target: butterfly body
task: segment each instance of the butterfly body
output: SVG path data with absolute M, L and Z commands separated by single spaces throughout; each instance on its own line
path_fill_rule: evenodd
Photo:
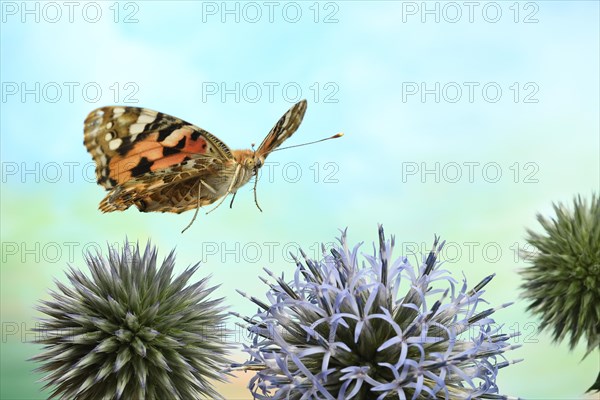
M 121 211 L 135 205 L 141 212 L 170 212 L 179 213 L 213 203 L 236 191 L 250 181 L 264 163 L 266 156 L 294 133 L 300 125 L 306 109 L 306 101 L 300 101 L 284 114 L 266 137 L 257 150 L 231 150 L 216 137 L 203 129 L 172 116 L 143 108 L 131 107 L 105 107 L 94 110 L 87 117 L 84 124 L 84 144 L 96 163 L 97 182 L 110 192 L 101 202 L 99 207 L 102 212 Z

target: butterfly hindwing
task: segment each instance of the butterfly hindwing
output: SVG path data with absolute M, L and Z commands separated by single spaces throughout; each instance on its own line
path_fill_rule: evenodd
M 216 158 L 229 159 L 233 157 L 230 149 L 215 136 L 204 130 L 175 117 L 144 108 L 130 107 L 104 107 L 92 111 L 85 120 L 84 131 L 84 144 L 95 160 L 98 183 L 109 190 L 136 177 L 177 165 L 201 155 L 208 155 Z
M 277 148 L 297 130 L 301 123 L 307 108 L 307 104 L 306 100 L 302 100 L 290 108 L 278 121 L 265 138 L 259 147 L 256 152 L 258 156 L 266 157 L 269 153 Z
M 131 179 L 115 188 L 100 204 L 100 211 L 107 212 L 126 209 L 135 204 L 140 211 L 148 212 L 155 211 L 180 213 L 197 207 L 199 202 L 201 206 L 210 204 L 225 194 L 226 183 L 232 176 L 235 166 L 232 161 L 203 155 L 173 166 L 156 171 L 147 173 Z M 203 185 L 200 194 L 200 201 L 198 201 L 198 185 L 201 181 Z

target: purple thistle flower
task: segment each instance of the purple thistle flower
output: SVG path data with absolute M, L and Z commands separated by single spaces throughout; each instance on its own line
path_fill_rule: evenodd
M 350 251 L 344 231 L 337 246 L 319 262 L 309 258 L 302 252 L 303 262 L 296 260 L 294 279 L 289 282 L 264 269 L 273 281 L 267 294 L 268 303 L 239 292 L 259 306 L 259 312 L 252 318 L 243 318 L 254 335 L 253 345 L 244 347 L 251 360 L 235 369 L 258 370 L 249 385 L 256 399 L 428 399 L 510 399 L 500 394 L 495 382 L 498 370 L 520 360 L 507 361 L 503 353 L 517 347 L 506 343 L 513 335 L 501 334 L 489 315 L 509 304 L 476 312 L 477 305 L 482 302 L 482 289 L 494 276 L 489 276 L 469 291 L 465 279 L 460 287 L 447 271 L 439 269 L 438 255 L 443 245 L 436 236 L 432 250 L 417 269 L 403 257 L 393 260 L 394 238 L 386 242 L 381 225 L 379 231 L 379 249 L 371 256 L 365 254 L 366 263 L 359 264 L 359 244 Z M 403 287 L 408 291 L 403 297 L 399 294 Z

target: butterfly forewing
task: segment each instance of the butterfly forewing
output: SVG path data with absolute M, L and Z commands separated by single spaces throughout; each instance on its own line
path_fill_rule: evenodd
M 131 179 L 148 173 L 165 169 L 202 155 L 208 155 L 216 158 L 231 159 L 232 154 L 229 148 L 213 135 L 202 129 L 175 117 L 147 109 L 134 107 L 104 107 L 92 111 L 85 120 L 84 131 L 84 144 L 98 165 L 96 169 L 98 183 L 110 190 L 117 185 L 127 182 Z
M 271 152 L 277 148 L 287 139 L 294 134 L 300 125 L 306 111 L 307 105 L 306 100 L 302 100 L 293 106 L 283 115 L 265 138 L 259 147 L 256 152 L 258 156 L 266 157 Z

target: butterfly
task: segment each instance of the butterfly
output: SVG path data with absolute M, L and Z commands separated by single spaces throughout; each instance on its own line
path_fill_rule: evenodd
M 266 156 L 276 149 L 287 139 L 294 134 L 302 122 L 307 106 L 306 100 L 302 100 L 291 107 L 278 121 L 257 149 L 232 150 L 214 135 L 181 119 L 145 108 L 116 106 L 99 108 L 89 113 L 84 123 L 84 144 L 96 163 L 97 183 L 110 192 L 100 203 L 99 208 L 102 212 L 123 211 L 134 205 L 142 212 L 166 212 L 181 213 L 195 208 L 196 212 L 187 229 L 195 219 L 199 208 L 213 203 L 220 199 L 216 209 L 230 193 L 234 196 L 238 189 L 248 182 L 264 164 Z M 257 179 L 255 179 L 254 196 L 257 207 L 256 188 Z M 330 138 L 342 136 L 338 134 Z

